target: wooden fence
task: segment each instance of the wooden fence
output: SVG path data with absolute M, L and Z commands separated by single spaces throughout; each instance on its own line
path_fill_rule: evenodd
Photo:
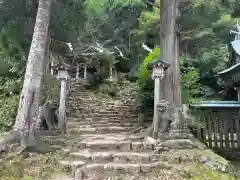
M 203 126 L 197 129 L 197 137 L 205 143 L 208 147 L 220 152 L 225 151 L 240 151 L 240 102 L 225 101 L 220 101 L 218 102 L 202 102 L 191 104 L 190 107 L 193 111 L 196 118 L 201 122 Z

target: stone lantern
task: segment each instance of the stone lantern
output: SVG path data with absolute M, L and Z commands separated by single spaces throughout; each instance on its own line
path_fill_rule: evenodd
M 69 78 L 69 71 L 71 70 L 71 66 L 67 64 L 63 63 L 59 63 L 54 67 L 58 72 L 58 76 L 56 77 L 60 80 L 61 84 L 60 95 L 59 112 L 59 123 L 58 121 L 59 128 L 61 131 L 65 133 L 66 131 L 66 104 L 67 86 L 67 81 Z
M 162 80 L 165 74 L 165 71 L 169 68 L 170 64 L 160 59 L 160 57 L 158 57 L 157 60 L 154 61 L 148 64 L 147 67 L 148 70 L 152 71 L 152 76 L 151 74 L 153 81 L 154 79 L 154 110 L 153 125 L 154 123 L 153 137 L 156 138 L 158 137 L 158 128 L 157 130 L 158 124 L 158 119 L 157 104 L 161 99 L 160 98 L 160 84 L 161 78 Z

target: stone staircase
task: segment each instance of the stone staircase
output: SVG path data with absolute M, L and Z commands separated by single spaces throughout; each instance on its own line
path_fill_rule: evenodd
M 90 91 L 85 89 L 79 84 L 72 82 L 69 106 L 67 116 L 67 135 L 62 138 L 51 138 L 51 144 L 56 144 L 64 146 L 64 149 L 67 154 L 59 163 L 65 168 L 70 168 L 73 173 L 73 179 L 76 180 L 88 179 L 99 173 L 110 172 L 116 171 L 125 174 L 133 173 L 134 174 L 149 173 L 160 168 L 171 168 L 172 166 L 161 161 L 159 155 L 153 153 L 155 149 L 154 143 L 135 134 L 134 131 L 139 125 L 138 118 L 133 112 L 134 87 L 129 84 L 122 89 L 117 97 L 113 98 L 101 95 L 97 95 Z

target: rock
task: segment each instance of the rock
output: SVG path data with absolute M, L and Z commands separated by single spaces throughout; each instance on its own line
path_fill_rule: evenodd
M 6 151 L 7 151 L 7 146 L 5 145 L 1 147 L 0 148 L 0 153 L 2 153 Z
M 146 141 L 152 144 L 156 144 L 157 140 L 153 139 L 155 138 L 149 137 L 144 138 L 146 139 Z
M 221 166 L 219 169 L 220 172 L 226 173 L 227 172 L 227 168 L 225 166 Z
M 218 171 L 218 166 L 215 162 L 211 161 L 207 161 L 206 163 L 205 161 L 205 165 L 206 165 L 213 170 Z
M 199 158 L 199 162 L 202 163 L 206 163 L 208 161 L 208 157 L 204 156 L 202 156 Z

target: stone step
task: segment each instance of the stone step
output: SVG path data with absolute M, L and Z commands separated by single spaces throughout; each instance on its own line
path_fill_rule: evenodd
M 71 113 L 71 117 L 86 118 L 94 118 L 92 119 L 96 118 L 95 119 L 100 117 L 101 118 L 113 118 L 117 119 L 122 118 L 136 118 L 139 116 L 131 113 L 132 114 L 126 114 L 126 113 L 121 115 L 111 114 L 91 114 L 75 113 Z
M 35 136 L 57 136 L 61 134 L 61 131 L 59 130 L 36 130 L 35 132 Z
M 73 114 L 78 114 L 80 115 L 85 113 L 86 115 L 86 113 L 91 114 L 95 116 L 105 116 L 112 115 L 117 116 L 115 115 L 124 116 L 131 115 L 134 113 L 132 112 L 127 112 L 111 111 L 100 111 L 92 109 L 78 110 L 74 110 L 70 109 L 67 111 Z
M 67 112 L 70 113 L 74 114 L 75 113 L 80 115 L 83 114 L 91 114 L 102 115 L 100 116 L 105 115 L 118 115 L 122 116 L 133 115 L 137 115 L 133 112 L 135 111 L 123 110 L 122 109 L 116 110 L 106 110 L 104 113 L 102 110 L 102 112 L 97 109 L 86 108 L 84 109 L 78 109 L 68 108 Z
M 127 118 L 111 117 L 107 117 L 109 118 L 103 117 L 97 117 L 93 118 L 89 117 L 68 117 L 68 122 L 79 122 L 84 124 L 93 123 L 105 124 L 112 123 L 138 123 L 138 120 L 135 118 L 131 118 L 125 119 Z
M 105 100 L 105 102 L 100 99 L 93 99 L 93 97 L 88 97 L 87 95 L 82 97 L 75 96 L 69 97 L 69 101 L 71 104 L 78 105 L 86 105 L 90 103 L 92 104 L 96 104 L 103 105 L 103 107 L 108 107 L 113 106 L 116 104 L 113 102 L 108 102 L 110 101 L 106 102 Z M 125 103 L 124 105 L 126 105 Z
M 77 180 L 81 180 L 85 178 L 90 178 L 94 175 L 99 174 L 97 173 L 102 173 L 105 171 L 117 171 L 125 174 L 127 173 L 134 174 L 145 173 L 149 173 L 155 170 L 160 169 L 170 169 L 176 167 L 176 165 L 170 164 L 169 164 L 166 162 L 156 162 L 154 163 L 146 163 L 142 164 L 134 163 L 95 163 L 85 165 L 82 167 L 77 169 L 75 173 L 75 179 Z
M 61 160 L 57 163 L 61 166 L 60 167 L 70 170 L 74 170 L 73 169 L 82 167 L 87 163 L 83 161 L 73 161 L 65 160 Z
M 78 161 L 78 160 L 82 161 L 98 163 L 108 162 L 125 163 L 145 163 L 156 162 L 158 159 L 159 161 L 159 155 L 147 153 L 126 152 L 109 151 L 107 152 L 102 151 L 98 152 L 92 152 L 88 150 L 84 150 L 86 151 L 76 152 L 74 152 L 69 154 L 69 160 L 74 161 Z
M 82 141 L 81 144 L 82 147 L 91 148 L 94 150 L 98 150 L 102 149 L 109 150 L 117 150 L 123 152 L 129 151 L 140 152 L 146 152 L 153 151 L 155 147 L 155 145 L 149 142 L 143 142 L 139 141 L 133 142 L 129 140 L 124 141 L 120 141 L 108 140 L 104 139 L 106 140 L 100 140 Z
M 92 127 L 90 128 L 94 127 L 92 128 L 99 127 L 107 127 L 111 126 L 122 127 L 132 127 L 135 125 L 131 123 L 126 123 L 128 122 L 124 123 L 116 122 L 117 123 L 111 122 L 113 123 L 109 122 L 104 123 L 92 122 L 88 122 L 88 124 L 85 120 L 85 122 L 68 122 L 67 125 L 67 129 L 70 128 L 87 128 Z
M 116 111 L 118 110 L 129 111 L 133 110 L 132 106 L 106 106 L 108 107 L 104 109 L 108 111 Z M 78 104 L 74 105 L 76 104 L 72 104 L 68 107 L 71 109 L 77 109 L 79 110 L 87 108 L 91 108 L 92 107 L 88 104 Z
M 118 141 L 128 141 L 130 140 L 132 142 L 144 140 L 144 138 L 140 136 L 134 135 L 127 133 L 123 133 L 107 134 L 101 134 L 95 133 L 97 134 L 85 134 L 81 135 L 81 138 L 85 140 L 85 141 L 89 140 L 87 141 L 100 140 L 109 140 L 113 141 L 111 140 Z
M 84 128 L 77 128 L 79 127 L 71 128 L 67 129 L 67 133 L 70 135 L 79 134 L 87 134 L 100 133 L 104 134 L 102 133 L 113 133 L 126 132 L 131 130 L 133 128 L 127 127 L 110 126 L 106 127 L 100 127 Z
M 45 137 L 42 137 L 38 139 L 38 142 L 43 142 L 50 145 L 66 146 L 71 146 L 75 145 L 78 146 L 78 145 L 81 140 L 81 139 L 76 138 L 62 137 L 56 137 L 49 136 Z
M 104 128 L 104 127 L 108 128 L 113 126 L 114 127 L 118 127 L 122 128 L 125 127 L 129 129 L 127 130 L 131 130 L 131 128 L 136 128 L 136 127 L 141 125 L 136 121 L 128 122 L 130 121 L 118 121 L 114 120 L 104 121 L 87 121 L 81 120 L 77 121 L 77 120 L 75 121 L 68 121 L 67 124 L 67 129 L 77 129 L 82 128 L 80 129 L 87 128 Z

